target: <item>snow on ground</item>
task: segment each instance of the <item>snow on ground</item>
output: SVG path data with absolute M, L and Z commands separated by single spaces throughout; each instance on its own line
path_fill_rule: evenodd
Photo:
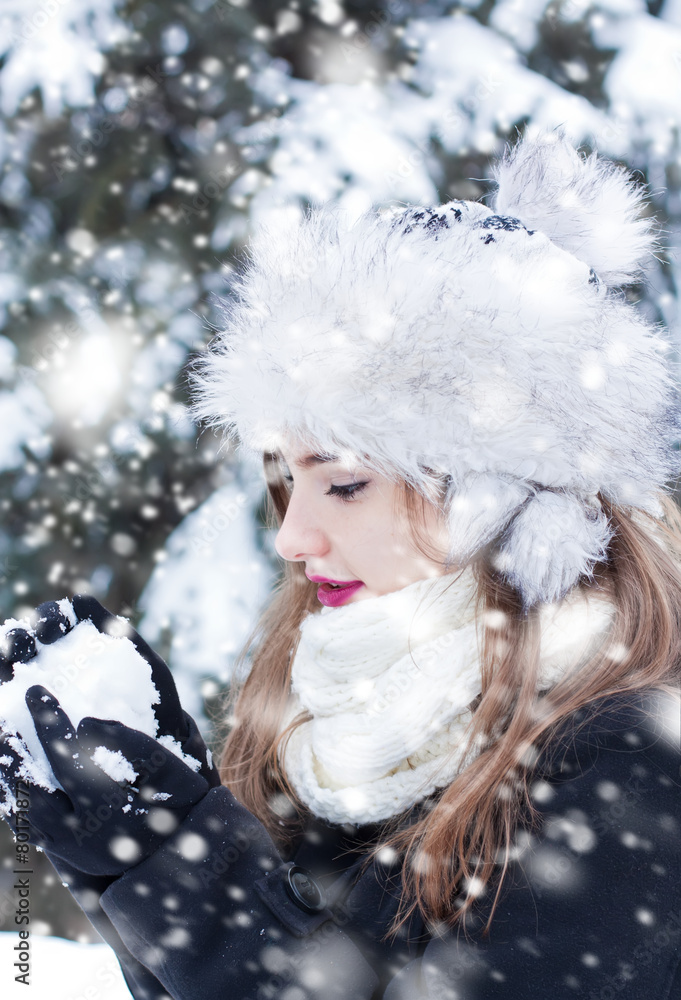
M 0 977 L 3 1000 L 58 1000 L 130 1000 L 131 995 L 126 985 L 114 952 L 107 944 L 83 944 L 61 938 L 30 933 L 29 944 L 31 957 L 28 988 L 13 977 L 20 972 L 13 968 L 16 957 L 15 947 L 20 941 L 17 932 L 0 932 Z

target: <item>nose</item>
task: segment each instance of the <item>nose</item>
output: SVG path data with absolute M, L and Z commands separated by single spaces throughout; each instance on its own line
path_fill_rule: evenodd
M 309 505 L 297 499 L 294 490 L 290 498 L 286 514 L 274 542 L 274 547 L 280 557 L 288 561 L 303 561 L 313 557 L 326 555 L 329 548 L 329 540 L 321 526 L 317 522 Z

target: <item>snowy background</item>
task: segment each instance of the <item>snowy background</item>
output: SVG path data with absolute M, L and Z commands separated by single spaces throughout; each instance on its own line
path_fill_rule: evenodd
M 632 291 L 647 316 L 665 323 L 675 344 L 678 339 L 677 287 L 681 281 L 681 0 L 468 0 L 460 2 L 293 0 L 287 6 L 253 0 L 186 0 L 182 5 L 116 0 L 1 0 L 0 16 L 0 613 L 17 617 L 44 600 L 89 591 L 113 611 L 128 615 L 173 667 L 183 701 L 211 738 L 210 718 L 231 676 L 234 657 L 277 577 L 271 539 L 263 525 L 263 488 L 256 471 L 241 467 L 211 432 L 198 433 L 187 413 L 186 364 L 204 348 L 219 320 L 216 297 L 230 295 L 230 277 L 254 224 L 299 212 L 308 204 L 339 203 L 352 215 L 372 206 L 439 203 L 454 197 L 481 198 L 489 191 L 490 160 L 518 130 L 563 125 L 574 142 L 630 165 L 651 185 L 653 211 L 663 220 L 665 249 L 650 268 L 649 292 Z M 96 937 L 44 859 L 36 855 L 32 911 L 35 933 L 95 942 Z M 8 828 L 0 824 L 0 931 L 13 930 L 12 843 Z

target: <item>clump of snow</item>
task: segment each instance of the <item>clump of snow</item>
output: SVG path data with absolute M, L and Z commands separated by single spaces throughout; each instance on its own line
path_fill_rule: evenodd
M 26 744 L 18 735 L 5 735 L 4 737 L 8 745 L 17 755 L 21 762 L 17 776 L 52 791 L 59 785 L 44 757 L 42 761 L 37 760 L 32 757 Z M 16 800 L 13 788 L 3 779 L 0 783 L 5 798 L 0 806 L 0 815 L 5 816 L 16 809 Z M 12 766 L 12 760 L 8 758 L 8 765 Z
M 134 782 L 138 776 L 131 764 L 123 755 L 120 751 L 112 751 L 103 746 L 98 746 L 90 758 L 110 777 L 117 782 Z
M 67 598 L 64 598 L 57 602 L 56 602 L 62 615 L 67 619 L 72 627 L 76 626 L 78 624 L 78 620 L 71 603 Z
M 192 756 L 188 754 L 183 753 L 181 746 L 174 738 L 169 735 L 164 735 L 157 738 L 158 743 L 180 758 L 193 771 L 198 772 L 201 766 L 201 762 Z
M 155 738 L 157 731 L 157 722 L 152 706 L 159 703 L 160 697 L 151 677 L 151 667 L 125 635 L 115 636 L 102 634 L 90 620 L 84 620 L 74 626 L 68 634 L 51 645 L 43 645 L 36 639 L 37 655 L 25 663 L 15 662 L 13 679 L 0 686 L 0 724 L 5 731 L 22 737 L 26 747 L 14 746 L 25 760 L 29 753 L 30 779 L 52 790 L 57 784 L 35 730 L 25 699 L 26 691 L 33 685 L 42 685 L 55 696 L 75 728 L 85 716 L 117 721 Z M 30 623 L 26 620 L 9 619 L 0 631 L 3 636 L 10 628 L 21 627 L 30 631 Z M 66 602 L 62 601 L 59 606 L 64 610 Z M 121 618 L 121 627 L 128 627 Z

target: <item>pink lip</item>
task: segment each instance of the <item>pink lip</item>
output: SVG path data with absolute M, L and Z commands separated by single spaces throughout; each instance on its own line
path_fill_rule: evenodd
M 331 607 L 337 607 L 344 603 L 347 599 L 364 585 L 362 581 L 338 581 L 318 576 L 307 576 L 312 581 L 320 584 L 317 594 L 318 599 L 323 605 Z M 330 584 L 336 584 L 338 589 L 331 589 Z

